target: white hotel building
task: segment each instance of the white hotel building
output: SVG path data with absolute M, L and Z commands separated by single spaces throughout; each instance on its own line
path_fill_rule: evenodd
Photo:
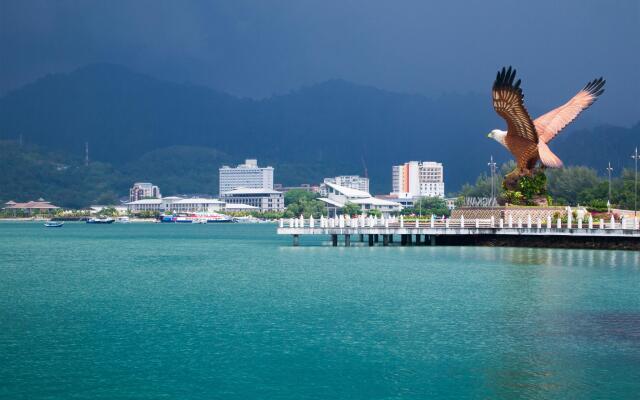
M 263 212 L 272 211 L 284 211 L 284 193 L 274 190 L 274 168 L 270 166 L 264 167 L 259 167 L 256 159 L 247 159 L 245 163 L 233 168 L 225 166 L 219 169 L 219 186 L 220 198 L 228 205 L 244 205 L 254 207 Z
M 445 193 L 443 175 L 443 167 L 441 163 L 428 161 L 418 162 L 420 161 L 411 161 L 402 165 L 392 166 L 392 180 L 393 190 L 392 194 L 402 198 L 425 197 L 440 197 L 444 198 Z
M 219 194 L 222 195 L 235 189 L 241 188 L 252 189 L 260 189 L 273 190 L 274 168 L 270 166 L 264 167 L 259 167 L 256 159 L 247 159 L 244 164 L 241 164 L 234 168 L 228 166 L 224 166 L 219 169 Z

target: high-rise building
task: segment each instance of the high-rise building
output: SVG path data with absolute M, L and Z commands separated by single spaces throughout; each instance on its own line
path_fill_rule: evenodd
M 273 190 L 273 186 L 274 168 L 270 166 L 264 167 L 259 167 L 256 159 L 247 159 L 244 164 L 241 164 L 234 168 L 228 166 L 224 166 L 219 169 L 219 193 L 222 194 L 240 188 Z
M 328 190 L 326 183 L 329 183 L 338 185 L 344 187 L 360 190 L 365 192 L 369 192 L 369 178 L 363 177 L 356 175 L 343 175 L 329 178 L 325 178 L 323 183 L 320 187 L 319 193 L 323 196 L 327 196 Z
M 129 198 L 131 202 L 147 198 L 160 198 L 162 197 L 158 186 L 153 185 L 152 183 L 146 182 L 136 182 L 130 190 L 130 196 Z
M 411 161 L 402 165 L 392 166 L 392 178 L 393 190 L 392 194 L 404 197 L 444 197 L 443 167 L 441 163 L 428 161 L 419 162 L 417 161 Z

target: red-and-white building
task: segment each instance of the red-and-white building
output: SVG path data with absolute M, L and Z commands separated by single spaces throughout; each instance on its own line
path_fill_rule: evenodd
M 15 215 L 19 210 L 29 215 L 39 213 L 51 213 L 61 208 L 54 205 L 49 202 L 43 199 L 39 199 L 36 201 L 30 201 L 25 203 L 21 203 L 10 201 L 5 204 L 4 210 L 14 211 Z

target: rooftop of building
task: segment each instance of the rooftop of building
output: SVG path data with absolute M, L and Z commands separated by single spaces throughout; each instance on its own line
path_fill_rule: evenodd
M 364 179 L 368 180 L 370 178 L 366 177 L 362 177 L 358 175 L 340 175 L 333 177 L 328 177 L 324 179 Z
M 257 159 L 246 159 L 244 164 L 240 164 L 235 167 L 231 167 L 227 165 L 223 165 L 220 169 L 220 170 L 227 169 L 250 169 L 267 168 L 272 169 L 274 168 L 270 166 L 262 167 L 258 166 Z
M 254 194 L 258 195 L 259 194 L 281 194 L 283 193 L 275 190 L 262 188 L 236 188 L 236 189 L 220 194 L 223 196 L 233 195 Z
M 42 199 L 37 200 L 39 201 L 31 201 L 23 203 L 14 202 L 12 201 L 5 203 L 7 209 L 59 209 L 60 207 L 53 205 L 49 202 Z
M 142 199 L 131 202 L 128 202 L 124 204 L 131 205 L 135 205 L 154 204 L 161 204 L 163 201 L 163 199 L 155 198 L 151 198 L 147 199 Z
M 387 206 L 392 207 L 399 207 L 403 205 L 399 203 L 374 197 L 368 197 L 366 198 L 362 198 L 350 200 L 348 202 L 359 205 Z M 341 208 L 346 204 L 337 200 L 333 199 L 325 198 L 319 198 L 319 200 L 328 204 L 336 207 Z
M 325 184 L 330 187 L 335 191 L 349 198 L 364 198 L 371 197 L 370 193 L 364 191 L 343 186 L 328 182 Z
M 408 164 L 419 164 L 423 166 L 429 166 L 438 167 L 442 167 L 442 163 L 434 161 L 409 161 L 399 165 L 397 166 L 402 166 Z
M 183 198 L 172 203 L 175 204 L 224 204 L 224 202 L 217 199 L 207 198 Z
M 328 204 L 336 207 L 341 208 L 344 206 L 344 203 L 339 202 L 328 198 L 319 198 L 317 199 Z
M 168 201 L 174 204 L 224 204 L 224 202 L 218 199 L 208 198 L 184 198 L 176 196 L 171 196 L 163 198 L 155 198 L 143 199 L 131 202 L 125 204 L 132 205 L 157 204 L 161 204 Z

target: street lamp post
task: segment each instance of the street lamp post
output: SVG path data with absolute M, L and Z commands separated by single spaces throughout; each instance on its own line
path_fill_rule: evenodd
M 637 194 L 638 182 L 637 178 L 638 170 L 638 162 L 639 158 L 638 149 L 636 146 L 634 154 L 631 156 L 633 160 L 634 158 L 635 164 L 634 187 L 634 218 L 637 217 Z
M 491 178 L 491 199 L 495 198 L 495 183 L 494 178 L 496 170 L 496 164 L 493 159 L 493 156 L 491 156 L 490 161 L 488 164 L 489 168 L 490 166 Z
M 607 204 L 608 208 L 608 212 L 611 212 L 610 208 L 611 202 L 611 176 L 613 169 L 611 166 L 610 162 L 609 161 L 608 166 L 606 169 L 608 173 L 608 202 Z

